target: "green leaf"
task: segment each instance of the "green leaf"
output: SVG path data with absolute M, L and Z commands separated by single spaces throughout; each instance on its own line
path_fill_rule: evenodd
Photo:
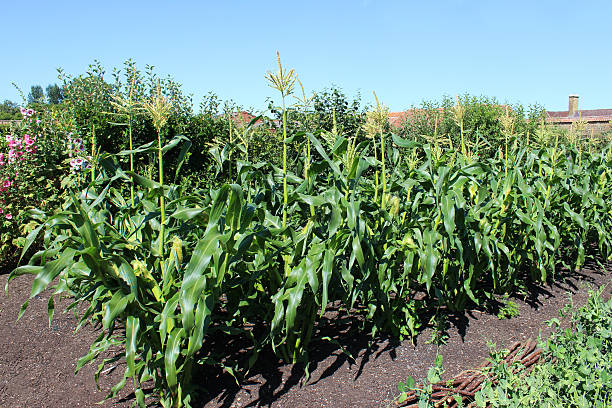
M 395 144 L 400 147 L 409 148 L 413 148 L 418 147 L 421 145 L 420 144 L 414 141 L 410 141 L 402 138 L 394 133 L 391 133 L 392 139 Z
M 104 312 L 102 321 L 104 329 L 108 330 L 113 322 L 115 318 L 124 312 L 127 306 L 134 298 L 133 294 L 126 295 L 119 290 L 114 293 L 110 300 L 105 304 L 104 308 Z
M 206 286 L 206 276 L 200 276 L 194 279 L 184 280 L 180 293 L 180 301 L 183 327 L 186 333 L 190 333 L 195 320 L 194 308 L 198 301 L 202 292 Z
M 193 356 L 202 346 L 203 339 L 211 320 L 212 311 L 214 307 L 214 298 L 212 294 L 207 294 L 199 299 L 195 315 L 195 323 L 192 331 L 189 337 L 187 352 L 187 356 Z
M 325 150 L 318 139 L 311 133 L 306 133 L 307 136 L 317 151 L 323 158 L 328 164 L 332 170 L 337 176 L 342 177 L 342 173 L 339 167 L 335 162 L 330 159 Z
M 180 292 L 177 292 L 173 297 L 166 302 L 159 318 L 160 323 L 159 327 L 159 331 L 160 339 L 162 346 L 165 344 L 167 335 L 172 331 L 173 327 L 173 322 L 175 315 L 176 310 L 178 306 L 180 299 Z
M 127 367 L 126 376 L 130 377 L 134 377 L 136 374 L 136 365 L 135 361 L 138 348 L 138 337 L 140 325 L 140 320 L 134 316 L 128 316 L 125 323 L 126 325 L 126 338 L 125 342 L 126 358 Z
M 49 298 L 48 303 L 48 315 L 49 327 L 51 327 L 51 325 L 54 313 L 55 307 L 54 301 L 54 297 L 52 294 Z
M 40 225 L 30 232 L 26 237 L 24 245 L 20 256 L 19 261 L 20 263 L 23 257 L 34 242 L 38 236 L 41 230 L 44 226 L 46 224 L 40 224 Z
M 181 344 L 185 333 L 182 328 L 179 329 L 175 328 L 169 335 L 166 349 L 164 351 L 164 359 L 165 377 L 169 388 L 176 396 L 178 383 L 177 366 L 177 360 L 180 354 Z
M 206 210 L 203 208 L 199 208 L 179 207 L 175 212 L 170 215 L 170 217 L 183 221 L 189 221 L 197 217 Z
M 333 272 L 334 260 L 335 257 L 333 251 L 328 249 L 325 252 L 323 259 L 323 263 L 321 272 L 322 282 L 322 294 L 321 311 L 321 315 L 323 315 L 325 311 L 328 302 L 329 290 L 329 283 Z
M 191 280 L 195 279 L 204 274 L 208 266 L 213 255 L 217 251 L 220 236 L 217 225 L 213 225 L 208 228 L 203 238 L 199 240 L 193 252 L 191 259 L 185 269 L 183 280 L 183 285 L 190 284 Z
M 219 189 L 213 202 L 212 208 L 210 210 L 208 226 L 209 227 L 218 222 L 221 216 L 222 212 L 227 204 L 227 198 L 231 189 L 230 185 L 225 184 Z
M 242 204 L 243 203 L 242 190 L 240 186 L 236 184 L 231 184 L 231 192 L 227 209 L 226 216 L 226 222 L 230 227 L 232 231 L 236 231 L 239 229 L 241 216 Z
M 43 266 L 41 271 L 36 277 L 33 283 L 30 298 L 32 298 L 41 293 L 49 284 L 56 277 L 67 267 L 74 263 L 73 259 L 76 252 L 73 248 L 68 248 L 62 252 L 62 253 L 58 259 L 54 261 L 48 262 Z M 16 268 L 14 272 L 26 270 L 26 267 Z
M 328 228 L 328 237 L 331 238 L 335 235 L 342 221 L 341 213 L 337 205 L 332 205 L 331 208 L 330 220 Z

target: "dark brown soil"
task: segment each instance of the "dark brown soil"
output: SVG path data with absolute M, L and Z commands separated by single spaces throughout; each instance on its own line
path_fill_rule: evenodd
M 399 342 L 381 336 L 372 341 L 369 334 L 338 331 L 334 339 L 344 346 L 357 360 L 352 360 L 330 343 L 315 344 L 315 352 L 311 353 L 310 380 L 304 384 L 301 368 L 281 364 L 273 358 L 264 356 L 258 363 L 257 368 L 239 388 L 228 373 L 212 371 L 195 380 L 208 391 L 195 406 L 204 408 L 221 407 L 385 407 L 390 406 L 397 393 L 397 384 L 409 376 L 424 378 L 436 355 L 437 347 L 427 342 L 433 334 L 432 328 L 423 331 L 412 345 L 410 340 Z M 47 314 L 48 291 L 30 301 L 29 307 L 20 321 L 15 320 L 22 302 L 29 294 L 32 278 L 23 277 L 11 282 L 8 297 L 3 291 L 0 295 L 0 407 L 127 407 L 133 403 L 128 385 L 119 398 L 97 405 L 112 386 L 122 378 L 124 368 L 120 363 L 116 370 L 100 375 L 101 392 L 97 389 L 93 376 L 96 366 L 86 366 L 75 377 L 74 370 L 77 359 L 86 353 L 91 342 L 99 331 L 88 326 L 74 333 L 78 321 L 72 313 L 61 313 L 69 301 L 56 304 L 56 315 L 49 328 Z M 513 299 L 519 306 L 520 316 L 507 320 L 500 320 L 495 315 L 474 311 L 448 316 L 448 342 L 439 347 L 448 378 L 467 368 L 479 365 L 488 355 L 488 342 L 495 342 L 498 347 L 509 346 L 512 342 L 549 334 L 545 321 L 557 316 L 568 300 L 567 292 L 572 292 L 575 305 L 583 305 L 588 295 L 588 288 L 610 283 L 610 276 L 599 267 L 592 265 L 581 272 L 549 286 L 531 287 L 524 299 Z M 0 275 L 0 288 L 4 287 L 8 275 Z M 345 328 L 341 322 L 337 328 Z

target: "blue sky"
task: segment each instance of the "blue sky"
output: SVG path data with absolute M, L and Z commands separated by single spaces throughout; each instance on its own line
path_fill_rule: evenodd
M 308 92 L 337 84 L 351 97 L 360 92 L 365 103 L 372 101 L 372 90 L 394 111 L 403 110 L 426 99 L 439 99 L 444 95 L 469 93 L 496 97 L 502 102 L 529 104 L 538 103 L 550 110 L 567 110 L 567 96 L 572 93 L 580 94 L 580 109 L 612 108 L 612 2 L 608 1 L 397 1 L 357 0 L 353 1 L 313 0 L 304 2 L 239 0 L 211 1 L 59 1 L 4 2 L 1 30 L 3 40 L 0 70 L 0 99 L 20 100 L 10 82 L 15 82 L 27 93 L 31 85 L 57 82 L 56 68 L 61 67 L 69 74 L 81 74 L 97 58 L 109 71 L 131 57 L 142 67 L 151 63 L 161 75 L 171 74 L 194 98 L 195 106 L 209 90 L 245 106 L 264 110 L 266 97 L 276 96 L 264 79 L 265 71 L 275 69 L 275 51 L 279 51 L 284 64 L 296 70 Z

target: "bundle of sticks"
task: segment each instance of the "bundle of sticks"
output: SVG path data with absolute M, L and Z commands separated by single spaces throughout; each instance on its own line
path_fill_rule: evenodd
M 475 406 L 474 397 L 477 391 L 479 391 L 484 381 L 487 379 L 495 385 L 496 379 L 487 373 L 488 369 L 491 365 L 491 361 L 487 360 L 483 365 L 476 369 L 468 370 L 462 372 L 449 381 L 441 381 L 432 385 L 432 392 L 430 396 L 430 402 L 437 408 L 453 408 L 459 406 L 456 397 L 461 399 L 463 406 L 471 407 Z M 530 371 L 533 366 L 539 359 L 543 349 L 537 348 L 537 342 L 530 339 L 524 345 L 520 342 L 516 342 L 509 348 L 509 352 L 503 360 L 504 363 L 512 367 L 514 373 Z M 407 393 L 407 398 L 402 402 L 400 406 L 408 408 L 418 408 L 419 395 L 415 389 Z

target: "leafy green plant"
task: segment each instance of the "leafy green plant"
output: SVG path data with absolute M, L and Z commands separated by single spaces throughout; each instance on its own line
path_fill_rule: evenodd
M 559 328 L 545 341 L 540 342 L 543 352 L 542 362 L 536 365 L 530 373 L 524 376 L 514 373 L 513 369 L 500 361 L 505 353 L 492 351 L 493 364 L 488 373 L 489 377 L 475 396 L 476 406 L 529 407 L 535 406 L 548 407 L 562 406 L 573 407 L 608 407 L 612 401 L 612 361 L 610 355 L 610 348 L 612 344 L 612 334 L 610 327 L 612 320 L 612 301 L 603 299 L 605 285 L 596 291 L 591 291 L 587 304 L 577 309 L 572 308 L 571 302 L 564 312 L 570 315 L 570 327 L 566 329 Z
M 506 319 L 510 319 L 516 317 L 520 315 L 520 311 L 517 304 L 513 301 L 508 299 L 509 295 L 505 293 L 501 301 L 502 305 L 499 309 L 497 313 L 497 318 L 501 320 Z
M 73 152 L 69 147 L 70 137 L 64 118 L 53 111 L 37 112 L 32 109 L 21 107 L 22 121 L 11 125 L 11 131 L 0 140 L 0 258 L 3 265 L 15 266 L 19 256 L 19 248 L 23 247 L 25 237 L 37 223 L 25 219 L 24 215 L 26 210 L 33 207 L 52 209 L 60 205 L 64 198 L 65 186 L 72 179 L 77 167 L 80 169 L 87 166 L 87 159 L 68 156 Z M 77 159 L 80 164 L 76 164 Z
M 418 398 L 417 404 L 418 408 L 432 408 L 440 405 L 432 403 L 433 384 L 439 383 L 441 380 L 444 372 L 443 365 L 443 359 L 441 354 L 437 354 L 433 365 L 429 368 L 426 380 L 424 386 L 418 386 L 414 378 L 409 376 L 406 381 L 398 383 L 398 389 L 400 393 L 394 401 L 398 404 L 403 404 L 407 399 L 409 391 L 415 391 Z M 457 398 L 456 400 L 460 407 L 461 405 L 461 398 Z
M 467 145 L 474 145 L 478 138 L 481 145 L 479 150 L 480 156 L 486 158 L 495 156 L 504 142 L 503 128 L 500 119 L 508 113 L 514 120 L 514 131 L 526 140 L 535 133 L 544 114 L 543 107 L 536 105 L 530 106 L 526 109 L 521 105 L 511 106 L 502 104 L 494 98 L 480 97 L 465 94 L 455 98 L 445 97 L 439 101 L 425 101 L 419 106 L 413 106 L 408 112 L 397 131 L 399 135 L 410 140 L 421 140 L 436 133 L 448 138 L 451 145 L 457 146 L 459 150 L 463 152 Z
M 439 313 L 436 313 L 429 322 L 432 327 L 432 332 L 430 337 L 427 341 L 428 344 L 433 344 L 437 346 L 441 345 L 446 344 L 449 338 L 448 331 L 448 322 L 447 317 Z

